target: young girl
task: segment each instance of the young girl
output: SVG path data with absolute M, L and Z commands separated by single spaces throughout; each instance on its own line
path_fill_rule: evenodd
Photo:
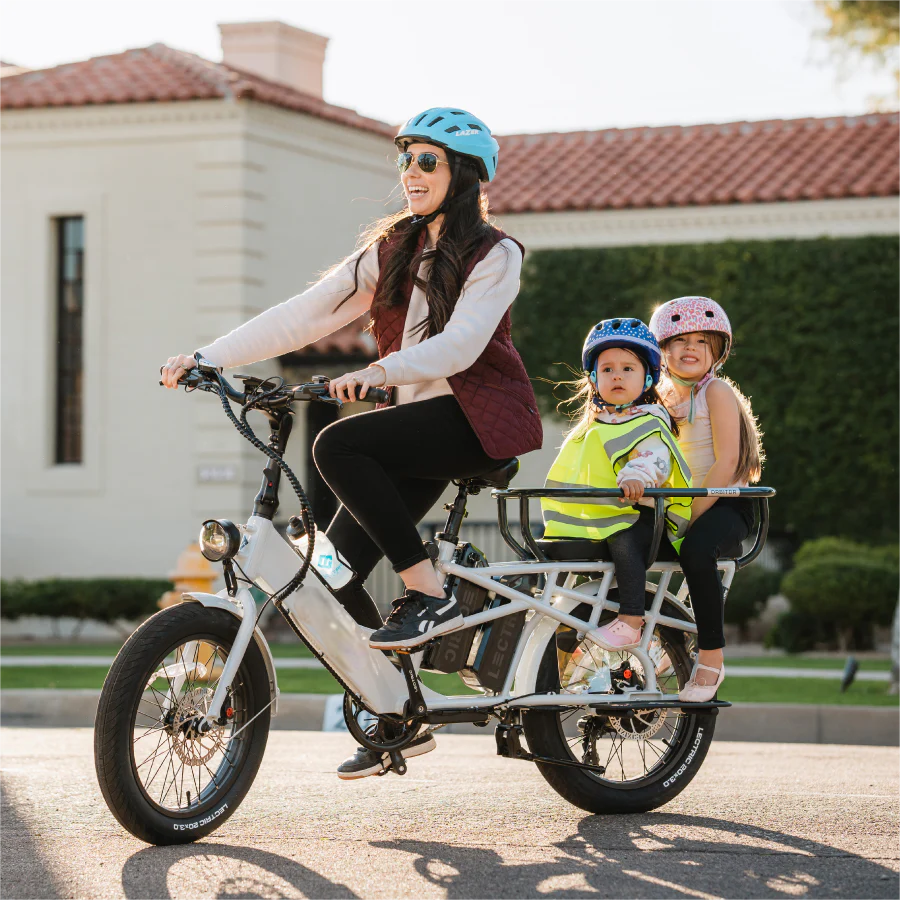
M 627 648 L 640 642 L 645 606 L 646 561 L 653 534 L 653 500 L 641 499 L 646 487 L 690 487 L 690 473 L 673 435 L 671 421 L 655 390 L 660 374 L 660 349 L 647 325 L 636 319 L 610 319 L 599 322 L 587 336 L 582 355 L 584 375 L 574 399 L 583 401 L 580 420 L 566 439 L 547 477 L 547 488 L 621 488 L 625 498 L 595 499 L 580 501 L 541 500 L 546 538 L 605 540 L 616 571 L 620 607 L 618 618 L 598 631 L 599 639 L 611 648 Z M 668 536 L 676 547 L 682 539 L 690 517 L 690 501 L 683 498 L 667 501 Z
M 650 326 L 662 349 L 666 374 L 660 385 L 660 396 L 680 428 L 680 445 L 698 488 L 746 486 L 759 480 L 764 457 L 758 427 L 747 399 L 733 382 L 716 374 L 729 354 L 733 334 L 725 311 L 713 300 L 704 297 L 683 297 L 666 302 L 654 312 Z M 706 702 L 714 697 L 724 678 L 723 651 L 724 593 L 717 569 L 718 558 L 739 555 L 741 542 L 748 536 L 753 524 L 753 508 L 751 500 L 712 497 L 693 500 L 690 527 L 680 549 L 680 561 L 687 581 L 698 630 L 698 657 L 690 680 L 679 696 L 683 701 Z

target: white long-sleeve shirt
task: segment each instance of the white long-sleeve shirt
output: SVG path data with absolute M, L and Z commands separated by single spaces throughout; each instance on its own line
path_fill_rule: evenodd
M 425 340 L 412 332 L 427 316 L 427 300 L 423 289 L 413 286 L 400 349 L 377 361 L 385 370 L 387 385 L 398 387 L 397 403 L 405 403 L 453 393 L 447 378 L 472 366 L 487 345 L 501 319 L 518 294 L 522 256 L 515 242 L 505 238 L 492 248 L 485 258 L 474 267 L 443 331 Z M 303 293 L 273 307 L 200 350 L 201 355 L 219 367 L 232 368 L 275 357 L 305 346 L 352 322 L 371 307 L 379 274 L 377 244 L 366 251 L 358 251 Z M 358 290 L 351 299 L 338 308 L 339 301 L 353 290 L 356 259 L 360 258 Z M 427 280 L 428 262 L 420 266 L 419 277 Z

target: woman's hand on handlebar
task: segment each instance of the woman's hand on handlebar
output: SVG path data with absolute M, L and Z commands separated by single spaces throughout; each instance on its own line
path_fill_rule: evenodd
M 374 365 L 365 369 L 347 373 L 329 382 L 329 395 L 344 402 L 352 402 L 357 399 L 363 399 L 370 388 L 382 387 L 386 382 L 386 374 L 382 366 Z
M 160 381 L 165 387 L 174 389 L 178 388 L 179 379 L 197 364 L 195 358 L 189 355 L 179 355 L 174 357 L 170 357 L 167 362 L 160 370 Z

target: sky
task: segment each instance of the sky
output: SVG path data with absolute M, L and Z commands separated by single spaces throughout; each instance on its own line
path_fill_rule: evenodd
M 454 104 L 475 113 L 500 134 L 858 114 L 870 110 L 872 97 L 890 95 L 891 77 L 864 64 L 840 67 L 813 34 L 823 23 L 811 0 L 411 0 L 327 0 L 177 0 L 115 0 L 5 0 L 0 7 L 0 57 L 6 62 L 41 68 L 161 42 L 215 60 L 222 59 L 217 23 L 276 19 L 330 37 L 324 71 L 325 99 L 387 122 L 399 123 L 423 108 Z

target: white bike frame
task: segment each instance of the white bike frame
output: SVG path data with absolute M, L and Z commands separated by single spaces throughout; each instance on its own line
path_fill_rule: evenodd
M 473 568 L 456 563 L 457 543 L 439 539 L 435 568 L 442 577 L 456 577 L 507 599 L 508 603 L 464 617 L 462 630 L 525 611 L 526 621 L 501 691 L 481 695 L 447 696 L 420 685 L 429 713 L 456 710 L 502 715 L 507 710 L 547 706 L 604 708 L 644 702 L 677 704 L 678 697 L 660 692 L 650 646 L 657 625 L 689 633 L 697 633 L 684 587 L 677 596 L 668 591 L 672 576 L 680 570 L 676 562 L 653 562 L 648 571 L 659 573 L 659 584 L 647 583 L 647 590 L 654 595 L 639 645 L 627 650 L 642 664 L 644 687 L 624 694 L 586 693 L 535 693 L 540 662 L 559 625 L 566 625 L 602 650 L 614 650 L 601 642 L 596 634 L 604 611 L 617 612 L 618 604 L 607 597 L 616 582 L 612 562 L 559 562 L 530 558 Z M 282 605 L 294 627 L 322 662 L 366 709 L 377 714 L 402 715 L 411 696 L 403 674 L 382 651 L 367 646 L 372 631 L 356 623 L 312 566 L 305 581 Z M 267 518 L 254 515 L 241 527 L 241 547 L 235 559 L 245 575 L 270 595 L 292 579 L 301 561 L 298 553 Z M 256 624 L 256 606 L 248 589 L 240 588 L 232 599 L 225 590 L 217 594 L 185 593 L 184 600 L 228 610 L 242 621 L 228 657 L 205 719 L 211 724 L 219 717 L 228 690 L 251 640 L 256 640 L 266 662 L 270 680 L 271 704 L 276 705 L 278 690 L 271 652 Z M 526 544 L 537 549 L 527 525 L 528 498 L 555 493 L 548 490 L 494 491 L 501 508 L 500 527 L 508 543 L 518 551 L 527 552 L 510 538 L 505 513 L 505 499 L 519 496 Z M 765 535 L 763 515 L 753 552 L 739 560 L 723 560 L 719 565 L 726 593 L 737 568 L 759 555 Z M 496 580 L 504 576 L 544 575 L 546 584 L 539 597 L 525 593 Z M 693 496 L 738 495 L 737 489 L 690 491 Z M 739 493 L 761 498 L 774 495 L 772 488 L 741 489 Z M 574 617 L 571 611 L 584 603 L 592 608 L 588 619 Z M 611 495 L 611 491 L 581 491 L 580 496 Z M 664 614 L 663 603 L 668 603 L 681 617 Z M 575 586 L 578 576 L 593 576 L 588 582 Z M 648 491 L 648 496 L 673 492 Z M 656 547 L 661 529 L 657 526 Z

